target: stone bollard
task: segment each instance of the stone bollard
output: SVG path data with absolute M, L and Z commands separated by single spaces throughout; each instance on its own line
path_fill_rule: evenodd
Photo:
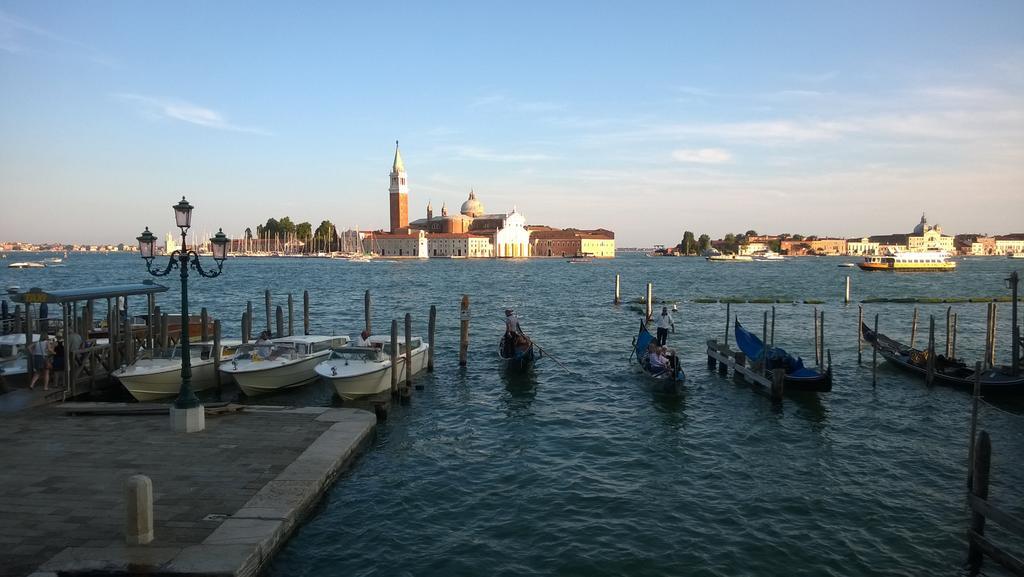
M 151 479 L 144 475 L 134 475 L 128 479 L 125 486 L 126 506 L 126 543 L 130 545 L 146 545 L 154 540 L 153 522 L 153 506 L 152 483 Z

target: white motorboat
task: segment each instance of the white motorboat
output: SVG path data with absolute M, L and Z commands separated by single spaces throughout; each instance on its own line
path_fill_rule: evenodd
M 20 333 L 0 336 L 0 373 L 5 379 L 19 375 L 25 375 L 28 371 L 28 365 L 29 353 L 25 344 L 25 335 Z M 33 334 L 31 338 L 33 343 L 39 340 L 39 334 Z
M 349 400 L 387 392 L 390 388 L 392 368 L 390 357 L 390 335 L 374 335 L 369 338 L 370 347 L 347 347 L 333 350 L 329 359 L 318 364 L 315 368 L 315 372 L 331 384 L 342 399 Z M 428 344 L 419 337 L 410 337 L 412 369 L 411 374 L 416 375 L 426 367 Z M 404 335 L 398 338 L 397 380 L 402 381 L 406 379 L 406 351 Z
M 785 257 L 771 250 L 766 250 L 753 253 L 753 258 L 757 261 L 778 261 L 785 260 Z
M 39 262 L 15 262 L 9 264 L 7 268 L 44 268 L 46 264 Z
M 753 257 L 748 255 L 726 254 L 719 254 L 717 255 L 711 255 L 706 257 L 706 260 L 710 262 L 753 262 Z
M 133 364 L 120 367 L 111 374 L 120 381 L 136 400 L 143 402 L 176 395 L 180 390 L 182 353 L 182 347 L 178 346 L 137 359 Z M 194 392 L 209 389 L 216 385 L 216 376 L 214 364 L 214 343 L 211 341 L 190 343 L 191 387 Z M 237 339 L 223 339 L 220 344 L 220 355 L 223 362 L 234 355 L 241 342 Z
M 240 389 L 247 395 L 251 396 L 268 393 L 305 384 L 317 378 L 315 366 L 330 355 L 332 349 L 345 347 L 350 340 L 347 336 L 300 335 L 275 339 L 264 345 L 248 344 L 240 346 L 232 359 L 221 364 L 221 371 L 234 377 Z

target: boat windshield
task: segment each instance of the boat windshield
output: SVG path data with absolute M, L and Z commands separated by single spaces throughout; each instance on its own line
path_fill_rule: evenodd
M 377 362 L 384 360 L 382 349 L 375 347 L 345 347 L 341 348 L 332 349 L 330 358 L 333 360 L 359 360 Z
M 232 360 L 249 360 L 254 361 L 284 359 L 292 359 L 296 357 L 297 353 L 294 343 L 275 343 L 265 345 L 245 344 L 241 345 L 237 348 Z

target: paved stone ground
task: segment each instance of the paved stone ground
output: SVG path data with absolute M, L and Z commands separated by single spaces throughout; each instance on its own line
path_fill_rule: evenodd
M 124 483 L 133 474 L 145 474 L 153 480 L 155 540 L 151 547 L 178 549 L 203 542 L 225 521 L 223 517 L 208 520 L 207 515 L 233 515 L 335 423 L 317 419 L 323 412 L 246 412 L 206 417 L 206 431 L 190 434 L 171 433 L 167 415 L 143 416 L 65 416 L 56 406 L 0 415 L 0 559 L 0 576 L 23 576 L 67 548 L 107 547 L 124 541 Z

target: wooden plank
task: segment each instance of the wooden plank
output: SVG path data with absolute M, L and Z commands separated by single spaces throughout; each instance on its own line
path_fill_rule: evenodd
M 982 553 L 998 563 L 1015 575 L 1019 577 L 1024 577 L 1024 562 L 1019 559 L 1012 554 L 1001 549 L 988 540 L 983 536 L 972 530 L 968 532 L 970 542 L 972 546 L 976 546 Z
M 988 519 L 998 524 L 1008 531 L 1016 534 L 1017 536 L 1024 537 L 1024 521 L 1019 520 L 1004 512 L 996 508 L 985 500 L 978 497 L 972 494 L 968 494 L 968 501 L 973 511 L 978 512 Z

